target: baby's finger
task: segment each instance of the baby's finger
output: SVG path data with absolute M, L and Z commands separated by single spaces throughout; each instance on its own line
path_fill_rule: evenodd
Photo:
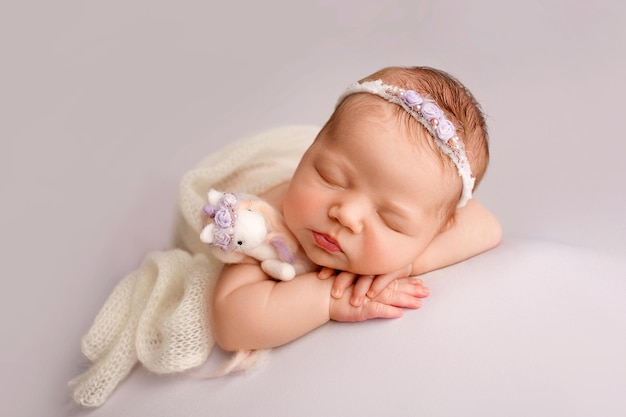
M 416 309 L 422 307 L 422 302 L 420 298 L 416 296 L 404 292 L 396 291 L 393 292 L 385 290 L 379 295 L 373 301 L 379 302 L 384 304 L 391 305 L 396 307 L 405 308 Z
M 342 297 L 346 289 L 352 285 L 356 276 L 355 274 L 349 272 L 341 271 L 336 277 L 334 281 L 333 286 L 331 293 L 332 297 L 338 299 Z
M 421 307 L 422 303 L 420 299 L 429 296 L 429 290 L 421 284 L 421 280 L 414 278 L 402 278 L 385 288 L 378 296 L 373 299 L 374 301 L 399 307 L 415 309 Z
M 363 304 L 361 308 L 361 313 L 364 320 L 372 319 L 377 318 L 397 318 L 402 317 L 403 313 L 402 309 L 397 307 L 373 301 L 371 301 Z
M 320 279 L 324 280 L 330 278 L 335 274 L 335 270 L 330 268 L 324 267 L 318 272 L 317 277 Z
M 377 296 L 397 279 L 396 272 L 393 273 L 380 275 L 375 277 L 366 293 L 369 298 L 374 298 Z
M 350 302 L 353 306 L 358 307 L 364 303 L 365 296 L 369 289 L 374 279 L 374 275 L 361 275 L 358 279 L 354 287 L 351 297 Z
M 394 291 L 408 294 L 416 297 L 423 298 L 427 297 L 430 293 L 430 289 L 423 285 L 422 280 L 415 277 L 408 277 L 406 278 L 402 278 L 397 280 L 394 287 L 393 286 Z
M 412 265 L 408 265 L 401 269 L 394 271 L 390 273 L 377 276 L 374 280 L 367 293 L 367 297 L 373 298 L 380 294 L 390 283 L 397 279 L 407 277 L 411 272 Z

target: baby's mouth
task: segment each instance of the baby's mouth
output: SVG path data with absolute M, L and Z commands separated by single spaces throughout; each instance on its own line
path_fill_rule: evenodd
M 343 252 L 338 242 L 334 239 L 328 235 L 313 231 L 313 235 L 316 245 L 328 252 L 334 253 Z

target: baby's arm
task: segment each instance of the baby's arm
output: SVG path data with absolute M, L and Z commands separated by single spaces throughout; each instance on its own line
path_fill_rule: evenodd
M 436 236 L 420 257 L 413 262 L 412 275 L 420 274 L 454 264 L 491 249 L 500 243 L 502 233 L 500 224 L 496 217 L 475 199 L 471 199 L 464 207 L 456 210 L 454 221 L 450 227 Z
M 300 275 L 291 281 L 279 282 L 269 279 L 256 264 L 236 264 L 225 266 L 214 290 L 211 310 L 212 328 L 214 337 L 219 345 L 226 350 L 260 349 L 278 346 L 296 339 L 332 319 L 340 321 L 360 321 L 372 318 L 393 318 L 402 316 L 402 308 L 416 308 L 420 306 L 419 298 L 425 297 L 427 293 L 419 280 L 413 279 L 400 280 L 392 284 L 376 298 L 358 307 L 351 306 L 347 298 L 339 300 L 331 299 L 330 295 L 333 279 L 318 280 L 315 272 Z

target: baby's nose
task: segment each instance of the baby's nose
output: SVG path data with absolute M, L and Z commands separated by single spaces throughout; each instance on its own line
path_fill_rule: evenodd
M 329 212 L 329 216 L 353 233 L 358 234 L 363 230 L 364 219 L 366 210 L 366 205 L 356 200 L 350 200 L 346 199 L 333 206 Z

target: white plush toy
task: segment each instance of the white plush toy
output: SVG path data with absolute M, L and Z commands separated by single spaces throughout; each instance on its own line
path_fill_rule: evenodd
M 298 244 L 283 224 L 282 217 L 273 207 L 263 200 L 250 196 L 243 199 L 232 193 L 218 191 L 212 188 L 208 193 L 208 203 L 203 210 L 208 214 L 212 221 L 205 226 L 200 234 L 200 239 L 210 245 L 213 254 L 221 261 L 225 263 L 240 263 L 253 258 L 260 262 L 261 269 L 273 278 L 285 281 L 293 279 L 296 275 L 313 270 L 313 264 L 309 262 L 303 254 L 298 253 Z M 274 229 L 268 231 L 268 225 Z

